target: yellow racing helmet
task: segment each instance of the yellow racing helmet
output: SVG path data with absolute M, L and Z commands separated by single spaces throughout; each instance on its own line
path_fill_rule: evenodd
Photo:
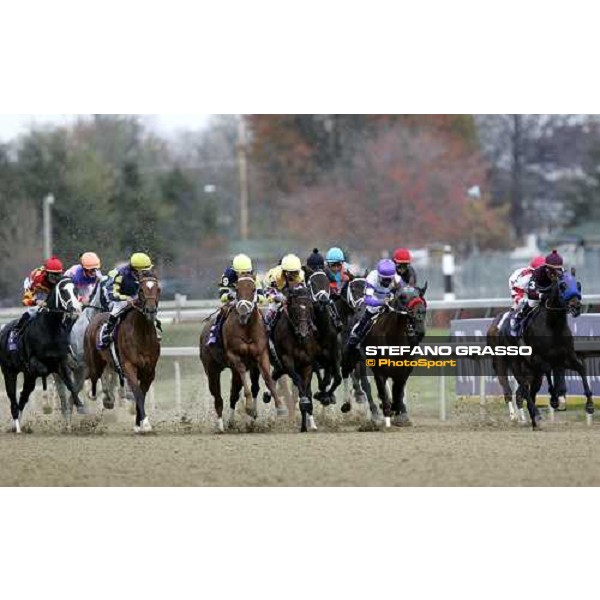
M 295 255 L 291 254 L 284 257 L 281 264 L 282 270 L 285 272 L 297 272 L 301 271 L 302 267 L 301 260 Z
M 250 273 L 253 271 L 253 267 L 252 260 L 248 256 L 244 254 L 240 254 L 234 258 L 233 263 L 233 269 L 237 274 L 244 273 Z
M 136 253 L 131 256 L 130 263 L 131 267 L 136 270 L 149 270 L 153 268 L 153 264 L 149 256 L 143 253 Z

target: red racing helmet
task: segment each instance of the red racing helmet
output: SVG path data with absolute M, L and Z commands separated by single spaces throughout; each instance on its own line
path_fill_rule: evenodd
M 54 273 L 61 274 L 65 271 L 62 263 L 57 257 L 53 257 L 49 259 L 44 263 L 44 268 L 46 272 L 50 273 Z
M 411 254 L 409 250 L 404 248 L 398 248 L 394 254 L 393 259 L 396 264 L 409 264 L 412 262 L 412 258 Z

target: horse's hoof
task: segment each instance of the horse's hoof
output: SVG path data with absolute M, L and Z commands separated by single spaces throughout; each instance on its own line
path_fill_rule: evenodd
M 264 404 L 268 404 L 271 402 L 272 398 L 271 394 L 268 392 L 264 392 L 263 397 L 263 402 Z
M 413 424 L 407 414 L 401 414 L 394 417 L 393 421 L 393 425 L 396 427 L 411 427 L 414 425 Z
M 385 427 L 386 429 L 390 429 L 391 427 L 391 418 L 389 417 L 385 417 Z
M 146 417 L 143 421 L 141 425 L 141 427 L 142 433 L 151 433 L 152 431 L 153 430 L 148 417 Z
M 593 415 L 595 411 L 595 406 L 593 401 L 588 401 L 586 404 L 585 410 L 587 415 Z
M 341 408 L 341 412 L 344 414 L 351 412 L 351 403 L 349 402 L 347 402 L 343 404 Z
M 329 398 L 330 404 L 331 405 L 335 405 L 337 404 L 337 400 L 336 399 L 335 394 L 330 394 Z
M 373 414 L 372 412 L 371 415 L 371 420 L 374 424 L 379 425 L 379 426 L 383 424 L 384 420 L 382 416 L 378 413 Z
M 287 407 L 283 406 L 284 407 L 277 408 L 277 417 L 280 418 L 288 418 L 289 416 L 289 411 Z
M 14 420 L 11 430 L 11 432 L 16 434 L 19 435 L 22 433 L 20 425 L 19 420 Z
M 217 433 L 223 433 L 225 432 L 224 423 L 223 419 L 218 419 L 217 422 Z
M 301 397 L 299 400 L 299 404 L 300 408 L 308 409 L 311 407 L 312 403 L 309 397 Z
M 142 432 L 141 427 L 137 426 L 134 426 L 134 434 L 139 435 L 141 435 Z
M 318 429 L 313 416 L 309 416 L 307 420 L 308 422 L 308 430 L 311 431 L 317 431 Z
M 359 404 L 365 404 L 367 401 L 367 395 L 361 392 L 359 392 L 354 394 L 354 398 L 356 403 Z
M 85 405 L 82 405 L 77 407 L 77 413 L 80 415 L 84 416 L 88 416 L 90 413 L 90 412 Z

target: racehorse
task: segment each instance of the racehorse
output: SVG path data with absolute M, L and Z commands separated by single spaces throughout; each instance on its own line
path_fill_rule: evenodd
M 106 368 L 116 371 L 123 387 L 126 380 L 135 398 L 136 410 L 135 433 L 148 433 L 153 430 L 145 411 L 145 398 L 155 378 L 156 367 L 160 354 L 160 345 L 156 332 L 156 323 L 160 294 L 160 285 L 155 275 L 150 272 L 143 272 L 139 284 L 138 299 L 133 302 L 115 329 L 114 340 L 109 349 L 98 349 L 99 334 L 104 324 L 108 321 L 109 315 L 105 313 L 93 317 L 85 334 L 85 357 L 92 385 L 92 395 L 97 396 L 97 385 Z M 109 405 L 105 404 L 106 409 L 114 407 Z
M 317 377 L 319 389 L 314 398 L 322 402 L 324 406 L 335 404 L 335 392 L 342 382 L 341 369 L 341 322 L 335 306 L 331 300 L 329 279 L 324 271 L 313 271 L 306 266 L 307 285 L 311 295 L 318 335 L 319 352 L 317 356 L 314 371 Z M 323 377 L 320 370 L 324 371 Z
M 69 337 L 72 320 L 81 313 L 81 305 L 75 294 L 73 282 L 68 278 L 62 278 L 49 294 L 45 307 L 41 307 L 33 320 L 27 325 L 18 342 L 17 350 L 11 352 L 8 348 L 9 337 L 17 322 L 9 323 L 0 334 L 0 364 L 4 375 L 6 391 L 11 403 L 11 413 L 13 421 L 12 431 L 16 433 L 21 433 L 20 418 L 36 385 L 37 378 L 41 377 L 46 392 L 48 376 L 55 373 L 59 374 L 71 395 L 72 401 L 80 414 L 88 414 L 78 395 L 78 391 L 73 381 L 68 366 L 69 350 Z M 19 401 L 16 396 L 17 377 L 19 373 L 24 373 L 24 382 Z
M 360 320 L 365 310 L 364 299 L 366 288 L 366 278 L 356 278 L 348 283 L 342 290 L 340 296 L 335 300 L 342 323 L 342 347 L 347 344 L 351 333 L 354 327 Z M 368 371 L 364 361 L 359 361 L 355 366 L 351 374 L 354 399 L 359 405 L 368 400 L 372 421 L 379 423 L 382 419 L 378 408 L 373 399 L 372 390 L 368 377 Z M 341 408 L 343 413 L 351 412 L 352 406 L 348 393 L 346 394 L 346 401 Z M 344 379 L 343 382 L 347 393 L 347 387 L 348 379 Z
M 588 415 L 594 414 L 594 402 L 587 378 L 585 363 L 577 355 L 574 348 L 574 339 L 568 324 L 567 315 L 579 316 L 581 312 L 581 286 L 571 274 L 565 273 L 553 283 L 548 292 L 541 300 L 539 305 L 531 315 L 523 335 L 523 343 L 532 348 L 532 357 L 516 357 L 499 363 L 505 379 L 509 368 L 519 383 L 518 400 L 520 395 L 525 398 L 533 429 L 536 430 L 538 416 L 535 403 L 543 378 L 553 372 L 561 373 L 566 369 L 576 371 L 581 378 L 586 398 L 585 410 Z M 492 330 L 488 335 L 488 339 L 495 337 Z M 501 340 L 506 341 L 504 335 L 498 334 Z M 506 389 L 503 384 L 506 399 Z
M 362 342 L 360 347 L 375 346 L 396 346 L 413 347 L 419 344 L 413 333 L 411 323 L 412 318 L 398 293 L 393 298 L 388 304 L 383 306 L 374 323 Z M 375 366 L 371 367 L 377 387 L 379 399 L 381 400 L 385 422 L 385 427 L 389 428 L 393 425 L 399 427 L 412 425 L 407 413 L 404 397 L 406 383 L 412 372 L 412 367 L 402 367 L 380 366 L 377 362 Z M 350 357 L 345 353 L 344 360 L 344 371 L 354 361 L 354 357 Z M 387 382 L 389 378 L 392 382 L 392 401 L 390 401 L 387 389 Z
M 224 319 L 222 334 L 222 346 L 216 345 L 206 346 L 212 323 L 206 325 L 200 337 L 200 357 L 209 382 L 209 389 L 214 399 L 218 420 L 218 430 L 224 432 L 223 413 L 223 399 L 221 395 L 220 375 L 225 368 L 230 368 L 233 374 L 230 404 L 233 419 L 240 393 L 243 388 L 246 402 L 246 414 L 254 420 L 257 416 L 257 405 L 256 398 L 259 392 L 259 373 L 262 377 L 269 391 L 276 404 L 278 417 L 288 417 L 288 410 L 277 394 L 276 387 L 271 375 L 267 334 L 263 320 L 258 307 L 258 300 L 255 281 L 249 277 L 242 277 L 237 281 L 235 303 Z
M 83 311 L 71 330 L 70 339 L 71 352 L 68 362 L 68 368 L 77 393 L 80 393 L 88 376 L 88 371 L 85 359 L 85 351 L 84 347 L 85 333 L 93 317 L 102 312 L 106 312 L 108 308 L 102 296 L 102 286 L 100 281 L 92 293 L 88 304 L 83 307 Z M 59 375 L 55 373 L 54 377 L 57 392 L 61 402 L 61 412 L 67 422 L 71 417 L 73 406 L 67 397 L 65 385 Z M 106 398 L 105 403 L 114 405 L 115 373 L 109 369 L 103 375 L 103 392 Z
M 285 291 L 286 299 L 286 304 L 281 311 L 274 326 L 273 339 L 276 351 L 280 359 L 283 371 L 275 370 L 273 378 L 276 382 L 284 375 L 289 375 L 299 392 L 299 402 L 302 418 L 301 432 L 307 432 L 309 428 L 314 431 L 317 429 L 314 418 L 311 385 L 314 364 L 319 351 L 316 328 L 314 324 L 314 311 L 309 290 L 304 286 L 299 286 Z

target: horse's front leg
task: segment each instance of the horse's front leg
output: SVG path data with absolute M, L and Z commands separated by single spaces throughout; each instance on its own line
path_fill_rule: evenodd
M 569 355 L 565 364 L 565 368 L 577 372 L 582 381 L 586 403 L 585 409 L 588 417 L 588 422 L 590 422 L 595 410 L 593 396 L 587 378 L 587 369 L 584 361 L 582 360 L 573 352 L 573 353 Z
M 312 400 L 307 395 L 307 391 L 303 379 L 300 374 L 296 371 L 294 359 L 288 354 L 281 359 L 285 370 L 288 375 L 297 389 L 299 394 L 299 406 L 301 411 L 302 419 L 301 432 L 304 433 L 308 431 L 307 422 L 308 414 L 308 410 L 312 408 Z M 311 375 L 312 373 L 312 365 L 311 367 Z
M 238 355 L 228 352 L 227 355 L 228 362 L 238 375 L 242 383 L 245 400 L 245 410 L 246 414 L 250 419 L 255 420 L 257 417 L 257 409 L 255 401 L 253 397 L 248 370 L 246 366 Z
M 145 400 L 146 394 L 141 388 L 136 367 L 127 361 L 123 361 L 123 373 L 135 398 L 136 406 L 136 421 L 134 429 L 134 433 L 141 434 L 148 433 L 153 431 L 145 411 Z
M 391 428 L 391 405 L 388 394 L 387 389 L 386 383 L 387 379 L 385 376 L 379 374 L 375 374 L 375 380 L 378 392 L 378 395 L 382 403 L 382 405 L 386 428 Z
M 24 379 L 24 384 L 20 396 L 18 408 L 18 419 L 20 419 L 28 402 L 31 395 L 35 389 L 36 383 L 36 376 L 26 373 Z
M 394 417 L 393 424 L 398 427 L 402 427 L 411 426 L 412 424 L 407 414 L 407 409 L 404 400 L 405 388 L 408 377 L 408 375 L 400 379 L 394 379 L 392 388 L 393 398 L 392 412 L 395 416 Z

